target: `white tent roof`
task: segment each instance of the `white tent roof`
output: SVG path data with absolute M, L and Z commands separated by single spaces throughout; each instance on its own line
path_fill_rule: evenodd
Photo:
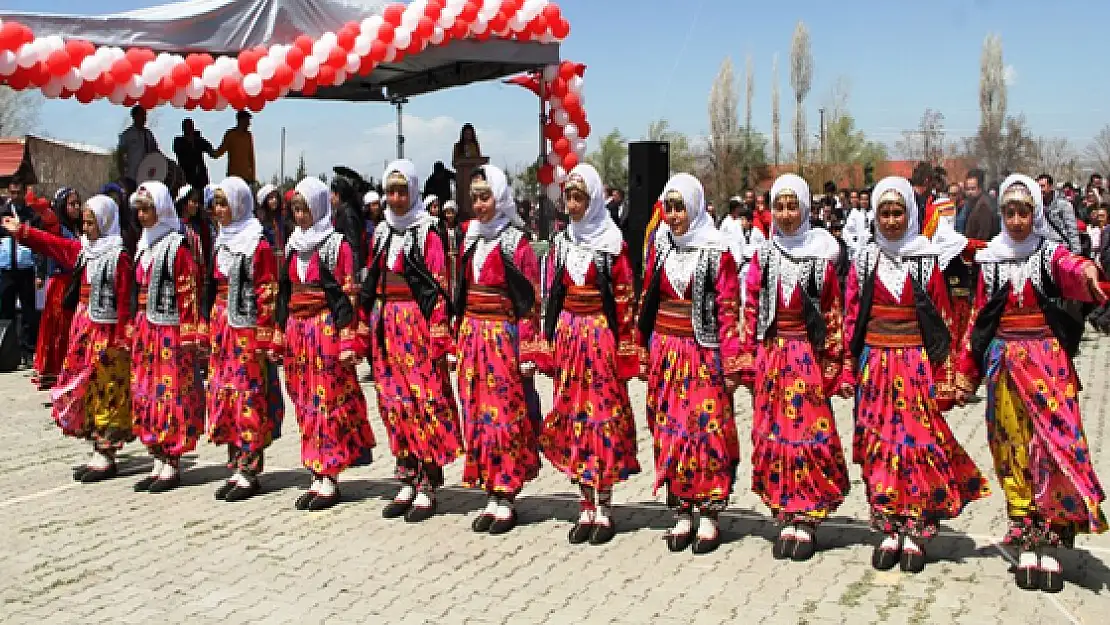
M 329 31 L 334 32 L 350 21 L 359 22 L 369 16 L 382 13 L 387 2 L 380 0 L 186 0 L 176 3 L 103 16 L 81 16 L 15 12 L 0 10 L 0 19 L 17 21 L 31 28 L 36 36 L 58 35 L 67 39 L 83 39 L 97 45 L 149 48 L 157 52 L 203 52 L 230 55 L 254 46 L 293 42 L 296 37 L 303 34 L 316 38 Z M 421 53 L 404 59 L 398 64 L 382 64 L 368 77 L 352 76 L 344 85 L 319 89 L 313 97 L 354 101 L 381 101 L 393 96 L 412 96 L 460 85 L 502 77 L 559 62 L 559 45 L 491 39 L 485 42 L 455 41 L 445 46 L 430 47 Z

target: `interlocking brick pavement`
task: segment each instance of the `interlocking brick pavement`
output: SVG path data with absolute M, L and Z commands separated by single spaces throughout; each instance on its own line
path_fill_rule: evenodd
M 417 526 L 381 519 L 380 510 L 396 489 L 385 435 L 371 397 L 371 421 L 379 441 L 373 465 L 344 473 L 341 484 L 346 502 L 324 513 L 294 511 L 292 502 L 309 481 L 299 466 L 297 429 L 290 411 L 284 434 L 268 453 L 263 495 L 242 503 L 217 502 L 211 494 L 225 476 L 224 451 L 202 442 L 181 487 L 167 494 L 134 494 L 131 484 L 150 468 L 140 446 L 129 445 L 122 459 L 126 477 L 93 486 L 70 482 L 70 467 L 86 459 L 87 446 L 60 436 L 43 404 L 48 395 L 32 391 L 26 373 L 0 374 L 0 621 L 7 623 L 404 623 L 768 623 L 1096 623 L 1110 613 L 1110 536 L 1080 537 L 1078 549 L 1064 556 L 1069 584 L 1059 596 L 1020 591 L 1013 585 L 1008 562 L 994 541 L 1006 527 L 1003 500 L 995 481 L 991 499 L 972 504 L 929 548 L 934 561 L 920 576 L 872 571 L 863 486 L 853 464 L 850 499 L 820 533 L 821 552 L 809 563 L 778 562 L 769 556 L 775 528 L 757 498 L 750 493 L 750 466 L 744 462 L 730 510 L 722 517 L 726 543 L 710 556 L 668 553 L 661 535 L 672 522 L 646 471 L 616 490 L 618 536 L 607 547 L 569 546 L 565 536 L 577 514 L 575 488 L 548 467 L 526 489 L 519 504 L 522 526 L 504 537 L 472 534 L 468 521 L 485 504 L 481 493 L 458 487 L 460 464 L 450 467 L 436 518 Z M 1078 364 L 1087 388 L 1081 396 L 1087 431 L 1101 477 L 1110 481 L 1109 382 L 1110 339 L 1086 340 Z M 991 466 L 981 403 L 948 415 L 955 433 L 987 475 Z M 644 385 L 633 381 L 631 388 L 639 426 L 641 464 L 650 470 L 651 448 L 643 417 Z M 836 399 L 837 422 L 848 446 L 852 413 L 847 402 Z M 750 400 L 743 390 L 736 396 L 741 432 L 751 427 Z M 550 381 L 539 381 L 545 408 L 549 405 Z M 750 440 L 742 437 L 742 456 L 750 456 Z

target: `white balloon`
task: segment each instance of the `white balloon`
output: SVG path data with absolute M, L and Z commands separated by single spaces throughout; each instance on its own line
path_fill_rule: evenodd
M 7 76 L 12 74 L 18 65 L 16 55 L 9 51 L 0 51 L 0 75 Z
M 379 30 L 381 25 L 384 21 L 380 15 L 375 15 L 364 19 L 361 23 L 361 33 L 367 35 L 372 40 L 376 39 Z
M 417 14 L 408 9 L 403 15 L 402 20 L 400 25 L 400 29 L 410 31 L 415 30 L 422 14 Z M 411 9 L 413 5 L 409 5 L 409 9 Z
M 558 39 L 553 35 L 549 32 L 545 32 L 539 37 L 538 42 L 545 44 L 555 43 Z
M 411 43 L 411 35 L 409 31 L 402 28 L 396 31 L 393 44 L 397 49 L 406 49 Z
M 526 22 L 529 22 L 537 16 L 544 7 L 544 3 L 543 0 L 526 0 L 522 6 L 520 13 Z
M 331 83 L 334 85 L 342 85 L 347 79 L 349 73 L 341 69 L 336 72 L 334 81 Z
M 512 31 L 517 32 L 521 32 L 526 28 L 527 24 L 521 16 L 521 15 L 518 11 L 509 21 L 509 27 Z
M 63 88 L 63 79 L 56 77 L 49 80 L 42 88 L 43 95 L 49 98 L 57 98 L 61 95 Z
M 218 87 L 221 78 L 218 68 L 214 65 L 210 65 L 202 70 L 201 80 L 204 87 L 214 89 Z
M 554 183 L 547 186 L 546 193 L 547 197 L 551 202 L 556 203 L 560 201 L 562 193 L 560 185 Z
M 350 73 L 358 72 L 357 71 L 361 65 L 361 58 L 358 54 L 352 53 L 347 54 L 346 71 Z
M 290 85 L 290 89 L 294 91 L 299 91 L 303 89 L 305 84 L 305 76 L 299 72 L 294 75 L 294 80 Z
M 369 54 L 372 44 L 370 37 L 364 34 L 361 34 L 355 38 L 355 42 L 353 47 L 353 51 L 357 56 L 362 57 L 366 56 Z
M 554 167 L 559 165 L 562 161 L 561 157 L 553 151 L 547 154 L 546 159 L 548 163 Z
M 308 56 L 304 60 L 301 70 L 305 78 L 312 79 L 318 75 L 320 64 L 316 57 L 312 56 Z
M 586 139 L 580 139 L 575 142 L 574 150 L 580 159 L 586 156 L 588 147 Z
M 325 42 L 327 45 L 329 51 L 336 46 L 338 42 L 336 33 L 329 31 L 321 35 L 320 41 Z
M 577 95 L 581 95 L 584 84 L 584 80 L 579 75 L 574 75 L 571 80 L 567 82 L 568 90 L 576 94 Z
M 187 96 L 184 90 L 178 89 L 174 94 L 171 100 L 171 104 L 175 107 L 180 108 L 184 108 L 186 104 L 187 100 Z
M 128 96 L 134 98 L 139 98 L 145 93 L 146 88 L 140 76 L 132 75 L 126 87 Z
M 555 166 L 554 179 L 555 183 L 561 185 L 566 181 L 568 173 L 561 164 Z
M 562 126 L 566 126 L 570 121 L 570 117 L 569 113 L 565 110 L 560 108 L 555 110 L 554 115 L 554 119 L 557 125 Z
M 484 20 L 479 16 L 472 25 L 470 29 L 473 34 L 480 35 L 484 33 L 488 30 L 488 20 Z
M 51 35 L 42 39 L 48 53 L 51 52 L 64 49 L 64 41 L 59 35 Z
M 100 73 L 97 61 L 94 57 L 90 55 L 81 61 L 78 70 L 79 75 L 81 76 L 82 80 L 91 81 L 96 79 Z
M 155 63 L 147 63 L 143 68 L 141 74 L 142 82 L 146 85 L 152 87 L 158 84 L 161 80 L 162 76 Z
M 429 43 L 433 45 L 440 45 L 444 41 L 445 35 L 445 30 L 437 25 L 433 31 L 433 33 L 429 39 Z
M 118 105 L 123 103 L 127 96 L 127 90 L 125 86 L 121 85 L 115 87 L 112 93 L 110 94 L 109 99 L 112 103 Z
M 445 8 L 440 14 L 436 22 L 439 27 L 445 29 L 451 28 L 454 23 L 457 16 L 450 14 Z
M 68 90 L 75 91 L 81 87 L 83 83 L 83 79 L 78 71 L 72 68 L 71 68 L 66 75 L 62 77 L 63 84 Z
M 397 49 L 395 45 L 390 45 L 384 58 L 383 61 L 387 63 L 395 60 L 397 55 Z
M 267 56 L 260 59 L 257 64 L 256 71 L 261 78 L 265 80 L 272 78 L 276 69 L 276 65 L 275 61 Z
M 185 92 L 188 97 L 194 99 L 198 99 L 203 96 L 204 90 L 204 85 L 199 78 L 193 77 L 185 88 Z
M 247 95 L 252 97 L 260 94 L 263 87 L 263 79 L 257 74 L 252 73 L 243 78 L 243 87 L 244 91 Z
M 563 133 L 566 139 L 573 144 L 579 137 L 579 131 L 576 125 L 572 123 L 567 123 L 563 129 Z
M 21 46 L 17 54 L 17 64 L 24 69 L 29 68 L 38 62 L 38 51 L 32 42 Z

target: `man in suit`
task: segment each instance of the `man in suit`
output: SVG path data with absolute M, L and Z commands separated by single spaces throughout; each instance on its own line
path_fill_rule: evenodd
M 16 302 L 19 302 L 21 320 L 19 336 L 23 363 L 26 368 L 32 362 L 37 339 L 38 319 L 39 315 L 36 304 L 36 288 L 45 277 L 46 269 L 44 259 L 33 254 L 29 248 L 16 244 L 6 231 L 0 230 L 0 297 L 0 320 L 16 320 Z M 0 209 L 0 217 L 13 217 L 36 228 L 42 228 L 41 216 L 26 202 L 26 184 L 18 172 L 12 179 L 8 187 L 9 197 Z

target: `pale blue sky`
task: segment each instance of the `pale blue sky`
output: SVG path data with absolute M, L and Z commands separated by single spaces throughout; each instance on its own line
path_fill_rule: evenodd
M 1010 113 L 1024 113 L 1036 135 L 1067 137 L 1080 151 L 1110 118 L 1110 86 L 1103 72 L 1105 1 L 1059 0 L 1049 3 L 1026 0 L 969 0 L 825 2 L 821 1 L 761 2 L 714 0 L 564 0 L 561 5 L 573 29 L 562 50 L 563 57 L 586 63 L 587 108 L 595 139 L 616 126 L 630 139 L 641 138 L 651 120 L 664 116 L 678 129 L 696 137 L 707 132 L 706 99 L 722 60 L 731 55 L 741 81 L 746 55 L 753 55 L 756 79 L 754 123 L 762 132 L 770 132 L 771 56 L 779 54 L 784 128 L 793 116 L 787 65 L 792 30 L 800 18 L 810 27 L 816 76 L 807 105 L 811 134 L 817 131 L 817 109 L 828 101 L 833 85 L 842 77 L 850 87 L 850 111 L 871 138 L 893 145 L 903 129 L 913 128 L 927 106 L 943 112 L 951 138 L 972 134 L 978 122 L 977 82 L 982 41 L 989 32 L 1000 33 L 1012 80 L 1009 93 Z M 287 172 L 303 150 L 311 172 L 321 172 L 340 162 L 376 176 L 395 152 L 393 108 L 387 106 L 290 100 L 273 104 L 255 118 L 254 128 L 260 175 L 267 178 L 278 169 L 280 127 L 288 131 Z M 488 84 L 459 88 L 414 99 L 406 109 L 407 152 L 424 172 L 436 158 L 447 160 L 462 121 L 475 123 L 482 146 L 496 164 L 515 166 L 531 160 L 537 151 L 536 97 L 519 87 Z M 73 100 L 49 101 L 42 109 L 40 129 L 59 138 L 110 146 L 125 123 L 125 110 L 103 102 L 83 106 Z M 6 9 L 66 13 L 106 13 L 160 4 L 150 0 L 4 0 Z M 185 112 L 164 106 L 154 116 L 154 130 L 167 149 Z M 233 122 L 233 113 L 191 113 L 214 144 Z M 221 162 L 210 167 L 215 176 L 224 173 Z M 788 129 L 782 142 L 791 149 Z

